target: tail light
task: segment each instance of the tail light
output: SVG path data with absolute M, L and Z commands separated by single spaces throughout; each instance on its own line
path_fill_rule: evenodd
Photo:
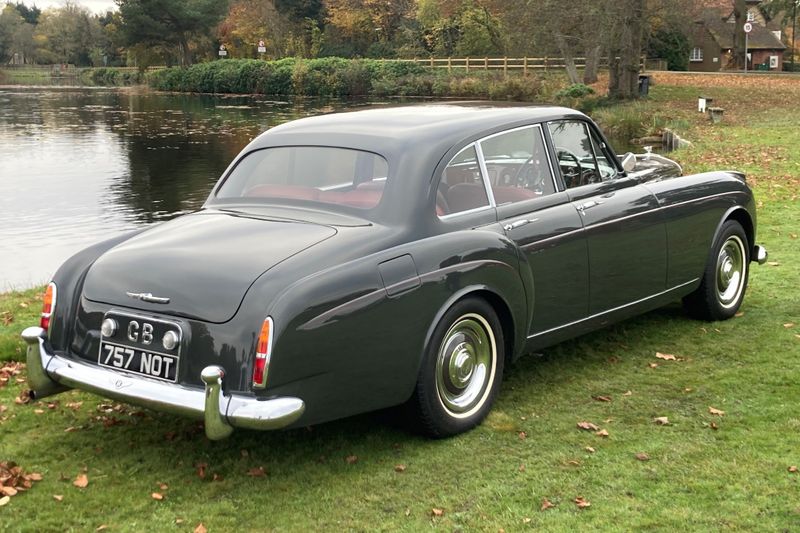
M 271 317 L 267 317 L 263 323 L 259 334 L 254 362 L 253 377 L 253 388 L 265 388 L 267 379 L 272 345 L 273 322 Z
M 45 292 L 42 311 L 40 321 L 40 327 L 47 332 L 49 328 L 51 317 L 55 309 L 57 296 L 57 288 L 54 282 L 50 282 L 47 287 Z

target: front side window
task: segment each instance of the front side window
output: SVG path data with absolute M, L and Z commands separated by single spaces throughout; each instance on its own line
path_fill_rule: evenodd
M 460 151 L 449 163 L 442 173 L 437 192 L 436 212 L 440 216 L 448 215 L 490 206 L 490 204 L 482 177 L 476 149 L 474 145 L 469 145 Z
M 703 60 L 703 49 L 698 47 L 696 47 L 692 49 L 690 57 L 690 61 L 697 62 L 702 62 Z
M 326 203 L 366 209 L 374 207 L 380 202 L 388 172 L 388 162 L 381 156 L 370 152 L 334 147 L 294 146 L 261 149 L 248 154 L 237 164 L 215 195 L 221 199 L 256 198 L 300 200 Z
M 547 124 L 555 147 L 559 167 L 567 189 L 601 181 L 601 179 L 594 153 L 591 136 L 585 123 L 581 121 L 560 121 Z
M 540 127 L 535 126 L 518 129 L 492 136 L 480 142 L 482 152 L 496 204 L 501 205 L 535 198 L 555 192 L 553 177 Z

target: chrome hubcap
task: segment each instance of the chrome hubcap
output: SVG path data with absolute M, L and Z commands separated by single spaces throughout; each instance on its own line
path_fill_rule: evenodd
M 467 314 L 458 319 L 447 332 L 437 354 L 436 367 L 436 390 L 442 404 L 453 416 L 464 417 L 471 415 L 483 404 L 489 392 L 489 387 L 494 377 L 496 353 L 495 339 L 490 327 L 484 318 L 476 314 Z
M 723 307 L 729 308 L 737 302 L 743 288 L 745 276 L 745 255 L 744 245 L 739 237 L 734 235 L 726 241 L 720 250 L 717 261 L 717 280 L 716 287 L 718 300 Z

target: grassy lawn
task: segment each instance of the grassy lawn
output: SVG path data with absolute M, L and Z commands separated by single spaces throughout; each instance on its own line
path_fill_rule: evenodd
M 424 440 L 395 425 L 390 412 L 360 416 L 307 429 L 269 433 L 237 431 L 225 442 L 207 442 L 198 423 L 111 402 L 74 391 L 26 406 L 14 403 L 24 386 L 13 375 L 0 390 L 0 461 L 14 461 L 28 473 L 40 473 L 44 478 L 0 508 L 0 531 L 92 530 L 104 525 L 111 531 L 193 531 L 201 523 L 209 530 L 379 530 L 512 531 L 536 528 L 550 530 L 790 530 L 800 525 L 800 473 L 789 470 L 800 463 L 800 209 L 800 82 L 759 77 L 745 83 L 737 79 L 659 75 L 647 106 L 680 122 L 693 147 L 675 154 L 687 172 L 726 168 L 744 169 L 755 186 L 759 207 L 759 240 L 770 251 L 770 265 L 754 266 L 741 315 L 723 323 L 702 323 L 685 318 L 678 304 L 547 350 L 542 357 L 526 357 L 509 369 L 493 413 L 483 425 L 466 435 L 442 441 Z M 19 359 L 22 346 L 17 333 L 37 320 L 39 290 L 0 296 L 0 359 Z M 696 111 L 696 95 L 706 94 L 725 110 L 725 123 L 712 127 Z M 608 432 L 605 437 L 576 427 L 583 420 Z M 85 489 L 72 484 L 82 474 L 89 480 Z M 674 355 L 676 360 L 657 359 L 656 352 Z M 582 498 L 592 505 L 580 509 L 575 498 Z M 541 510 L 546 499 L 553 507 Z

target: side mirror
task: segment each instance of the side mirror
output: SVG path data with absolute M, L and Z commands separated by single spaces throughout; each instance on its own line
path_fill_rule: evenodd
M 636 164 L 636 158 L 634 154 L 629 152 L 622 157 L 621 162 L 623 169 L 627 172 L 631 172 L 635 170 Z

